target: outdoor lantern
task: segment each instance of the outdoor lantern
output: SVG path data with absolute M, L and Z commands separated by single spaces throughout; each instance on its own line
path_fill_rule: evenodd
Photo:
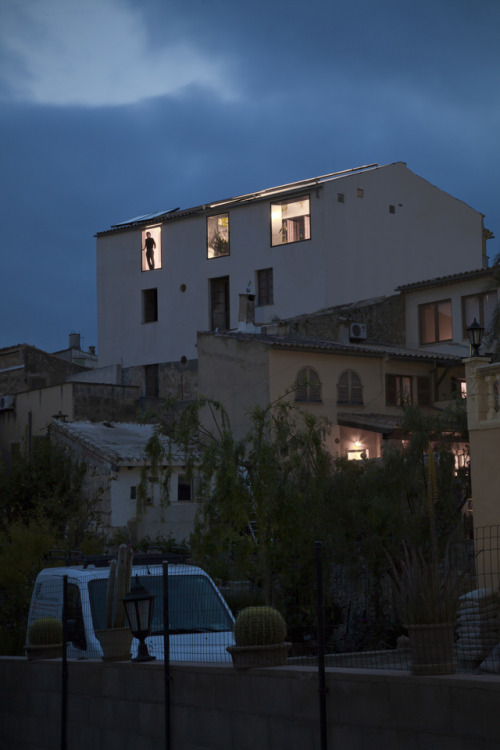
M 156 657 L 149 654 L 145 640 L 151 631 L 153 613 L 154 595 L 151 594 L 140 584 L 138 575 L 136 575 L 130 591 L 123 599 L 123 601 L 129 626 L 132 633 L 139 641 L 138 652 L 133 661 L 147 661 L 154 660 Z
M 485 329 L 478 323 L 475 317 L 473 322 L 467 329 L 469 339 L 472 350 L 472 356 L 479 356 L 479 349 L 481 345 L 482 341 L 483 334 Z

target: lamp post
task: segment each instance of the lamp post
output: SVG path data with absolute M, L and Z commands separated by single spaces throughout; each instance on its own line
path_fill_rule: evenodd
M 131 661 L 150 661 L 155 659 L 156 657 L 149 654 L 145 640 L 151 631 L 154 600 L 154 595 L 151 594 L 140 584 L 138 575 L 136 575 L 130 591 L 123 599 L 123 603 L 125 608 L 127 618 L 131 632 L 139 641 L 138 652 L 136 657 Z
M 469 339 L 472 350 L 471 356 L 475 357 L 479 356 L 479 349 L 481 345 L 484 331 L 485 329 L 478 323 L 475 317 L 473 323 L 466 329 L 468 334 Z

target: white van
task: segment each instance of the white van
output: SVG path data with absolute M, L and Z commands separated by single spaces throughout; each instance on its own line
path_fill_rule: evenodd
M 232 660 L 225 648 L 234 644 L 233 631 L 234 618 L 226 602 L 210 577 L 201 568 L 187 564 L 168 564 L 170 651 L 170 661 L 190 661 L 219 662 Z M 68 620 L 71 624 L 67 654 L 68 658 L 102 658 L 102 650 L 94 631 L 104 628 L 109 560 L 104 560 L 104 568 L 97 558 L 93 563 L 47 568 L 38 573 L 32 596 L 28 620 L 28 630 L 32 623 L 42 617 L 62 618 L 63 576 L 68 575 Z M 159 659 L 164 658 L 163 619 L 163 571 L 162 564 L 133 564 L 132 579 L 138 574 L 140 584 L 155 596 L 152 631 L 146 642 L 149 653 Z M 138 641 L 133 639 L 132 656 L 137 654 Z M 134 563 L 142 556 L 136 555 Z

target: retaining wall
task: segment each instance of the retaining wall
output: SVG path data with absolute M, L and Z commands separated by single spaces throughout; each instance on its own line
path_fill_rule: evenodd
M 327 669 L 327 709 L 329 750 L 434 750 L 498 750 L 500 746 L 500 679 L 494 675 L 454 675 L 443 677 L 413 677 L 409 672 Z M 229 665 L 176 664 L 171 668 L 172 725 L 172 750 L 320 750 L 317 672 L 313 668 L 292 666 L 239 673 Z M 164 675 L 162 662 L 135 664 L 128 662 L 111 664 L 98 661 L 69 661 L 67 750 L 159 750 L 166 747 L 164 736 Z M 52 750 L 60 748 L 61 682 L 61 661 L 31 662 L 21 658 L 1 657 L 0 662 L 0 747 L 4 750 Z

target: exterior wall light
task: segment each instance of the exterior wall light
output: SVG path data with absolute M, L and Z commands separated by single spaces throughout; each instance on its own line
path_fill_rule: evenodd
M 145 640 L 151 631 L 154 603 L 154 595 L 151 594 L 140 584 L 138 575 L 136 575 L 130 591 L 123 599 L 123 601 L 129 626 L 132 633 L 139 641 L 138 652 L 136 657 L 132 661 L 142 662 L 154 660 L 156 657 L 149 654 Z
M 479 356 L 479 349 L 481 345 L 484 331 L 485 329 L 478 323 L 475 317 L 473 323 L 466 329 L 468 334 L 469 340 L 472 350 L 471 356 L 474 357 Z

